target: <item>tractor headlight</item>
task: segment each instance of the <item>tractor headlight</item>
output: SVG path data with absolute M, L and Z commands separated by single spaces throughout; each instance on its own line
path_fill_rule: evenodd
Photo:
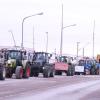
M 11 60 L 8 60 L 7 63 L 7 67 L 12 67 L 12 63 Z
M 8 60 L 8 64 L 11 64 L 11 60 Z

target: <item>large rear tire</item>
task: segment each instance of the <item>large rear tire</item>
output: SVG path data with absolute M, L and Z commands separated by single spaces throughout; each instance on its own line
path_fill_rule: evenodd
M 31 67 L 30 77 L 33 77 L 33 68 Z
M 50 69 L 49 71 L 48 66 L 45 66 L 45 69 L 43 69 L 43 77 L 46 78 L 50 77 Z
M 27 64 L 25 69 L 24 72 L 24 76 L 22 77 L 27 78 L 31 77 L 30 76 L 30 71 L 31 73 L 30 66 L 31 65 Z
M 43 73 L 43 77 L 46 78 L 50 77 L 49 76 L 49 72 L 48 71 L 44 71 Z
M 6 74 L 6 72 L 5 67 L 2 67 L 1 69 L 0 76 L 0 80 L 5 80 Z
M 91 68 L 91 72 L 90 70 L 91 75 L 95 75 L 96 73 L 96 72 L 95 68 Z
M 55 75 L 55 66 L 56 65 L 52 64 L 50 66 L 50 77 L 54 77 Z
M 16 75 L 16 79 L 21 79 L 23 76 L 23 70 L 22 66 L 17 66 L 15 73 Z
M 54 77 L 55 75 L 55 71 L 54 70 L 50 73 L 50 77 Z
M 73 76 L 74 74 L 74 69 L 72 65 L 69 65 L 67 73 L 67 76 Z
M 71 76 L 71 70 L 68 70 L 67 72 L 67 76 Z

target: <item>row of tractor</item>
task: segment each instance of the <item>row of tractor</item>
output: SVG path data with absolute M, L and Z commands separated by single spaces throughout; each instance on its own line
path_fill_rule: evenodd
M 0 52 L 0 80 L 4 80 L 6 78 L 12 78 L 14 75 L 16 79 L 26 78 L 33 77 L 38 77 L 40 72 L 41 73 L 42 73 L 44 78 L 53 77 L 56 75 L 62 75 L 62 73 L 64 73 L 68 76 L 72 76 L 77 74 L 78 75 L 83 74 L 85 75 L 90 74 L 88 75 L 93 74 L 91 75 L 99 74 L 99 70 L 100 62 L 97 63 L 95 60 L 91 59 L 82 59 L 77 61 L 77 63 L 74 63 L 74 61 L 71 57 L 63 56 L 57 56 L 54 54 L 52 54 L 44 52 L 33 52 L 22 49 L 1 49 Z
M 62 57 L 58 57 L 57 62 L 55 64 L 55 70 L 56 74 L 55 72 L 56 75 L 61 75 L 63 71 L 64 72 L 65 72 L 67 76 L 80 75 L 99 75 L 100 73 L 100 58 L 99 60 L 95 59 L 87 58 L 88 57 L 84 58 L 83 57 L 80 59 L 73 59 L 69 57 L 65 56 L 60 56 Z
M 33 76 L 38 77 L 39 73 L 43 73 L 43 76 L 46 77 L 54 77 L 54 62 L 51 62 L 50 64 L 50 58 L 52 58 L 52 55 L 48 53 L 44 52 L 28 52 L 25 50 L 9 49 L 3 49 L 1 50 L 0 51 L 0 79 L 3 80 L 7 77 L 7 78 L 11 78 L 14 74 L 15 75 L 17 79 L 26 78 L 30 78 L 28 77 Z
M 56 54 L 52 54 L 44 52 L 34 52 L 23 50 L 19 49 L 21 50 L 15 49 L 1 49 L 0 52 L 0 80 L 4 80 L 6 78 L 12 78 L 12 76 L 15 76 L 16 79 L 27 78 L 34 76 L 34 77 L 38 77 L 40 72 L 41 73 L 44 75 L 42 76 L 46 78 L 50 77 L 54 77 L 55 73 L 57 75 L 61 75 L 63 71 L 64 73 L 65 71 L 66 75 L 74 75 L 73 70 L 73 66 L 71 69 L 71 64 L 72 63 L 68 62 L 68 58 L 64 57 L 66 56 L 58 57 L 54 55 Z

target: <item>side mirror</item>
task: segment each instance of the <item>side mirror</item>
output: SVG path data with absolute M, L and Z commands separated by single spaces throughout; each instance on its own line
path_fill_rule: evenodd
M 52 57 L 52 54 L 50 54 L 50 57 Z
M 26 55 L 26 51 L 25 50 L 24 55 Z
M 5 59 L 8 60 L 8 53 L 5 54 Z

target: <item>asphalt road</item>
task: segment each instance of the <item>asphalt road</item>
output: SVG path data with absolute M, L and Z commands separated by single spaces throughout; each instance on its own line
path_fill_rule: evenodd
M 100 76 L 89 76 L 91 75 L 85 76 L 82 75 L 78 76 L 64 76 L 66 75 L 60 76 L 55 76 L 55 78 L 43 78 L 40 74 L 40 76 L 36 78 L 37 77 L 32 77 L 28 79 L 7 79 L 4 81 L 0 81 L 0 100 L 100 100 Z

